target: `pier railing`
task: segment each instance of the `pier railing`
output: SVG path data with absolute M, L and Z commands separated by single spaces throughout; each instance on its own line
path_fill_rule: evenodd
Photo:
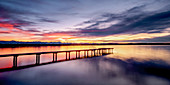
M 97 49 L 92 49 L 76 50 L 60 51 L 56 51 L 44 52 L 28 53 L 12 54 L 0 55 L 0 59 L 2 57 L 11 57 L 12 55 L 13 59 L 13 66 L 10 68 L 4 68 L 2 69 L 0 68 L 1 73 L 3 71 L 5 71 L 19 69 L 31 67 L 39 65 L 41 65 L 57 62 L 61 62 L 56 58 L 58 58 L 57 55 L 59 53 L 66 53 L 65 58 L 65 59 L 61 61 L 64 61 L 76 59 L 79 59 L 83 57 L 80 57 L 80 52 L 84 51 L 84 56 L 83 58 L 93 57 L 100 56 L 113 53 L 113 49 L 115 48 L 99 48 Z M 36 60 L 35 64 L 28 65 L 22 66 L 18 66 L 17 63 L 17 59 L 20 55 L 21 56 L 24 55 L 35 55 Z M 44 63 L 42 63 L 40 62 L 41 54 L 50 54 L 52 53 L 53 58 L 52 62 Z M 71 58 L 70 55 L 71 52 L 76 52 L 76 58 Z M 88 52 L 91 51 L 90 53 Z

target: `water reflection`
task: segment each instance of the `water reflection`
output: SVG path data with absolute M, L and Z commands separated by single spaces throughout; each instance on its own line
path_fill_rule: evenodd
M 64 62 L 55 64 L 51 64 L 47 66 L 42 66 L 34 68 L 30 68 L 22 70 L 9 72 L 1 73 L 0 76 L 1 81 L 0 81 L 2 85 L 5 84 L 11 85 L 16 84 L 18 85 L 23 84 L 29 85 L 36 84 L 44 85 L 63 84 L 75 85 L 76 84 L 87 85 L 91 84 L 92 85 L 100 85 L 98 84 L 107 85 L 157 85 L 169 85 L 170 83 L 169 78 L 170 80 L 170 78 L 163 75 L 155 74 L 154 71 L 155 71 L 158 72 L 155 68 L 160 69 L 161 67 L 165 65 L 165 66 L 168 64 L 157 65 L 155 64 L 149 65 L 150 67 L 147 67 L 151 70 L 153 70 L 150 74 L 149 70 L 144 66 L 149 64 L 147 63 L 154 63 L 153 61 L 143 62 L 139 62 L 132 60 L 128 61 L 124 61 L 119 59 L 103 57 L 96 57 L 98 58 L 94 58 L 79 60 Z M 161 69 L 162 71 L 158 70 L 161 72 L 165 72 L 166 70 L 168 74 L 169 68 L 165 67 L 165 69 Z M 153 68 L 149 68 L 151 67 L 155 67 Z
M 113 54 L 100 57 L 91 58 L 78 60 L 64 62 L 51 64 L 47 65 L 30 68 L 14 71 L 0 73 L 0 83 L 1 85 L 5 84 L 12 85 L 16 84 L 19 85 L 25 84 L 23 85 L 38 85 L 36 84 L 45 85 L 63 84 L 74 85 L 170 85 L 170 76 L 169 78 L 170 72 L 170 61 L 169 59 L 170 55 L 170 51 L 169 46 L 109 46 L 116 48 L 114 49 L 115 53 Z M 102 47 L 106 47 L 108 46 L 104 46 Z
M 161 60 L 165 62 L 170 64 L 170 46 L 126 46 L 124 47 L 119 47 L 114 49 L 114 53 L 114 58 L 117 58 L 122 60 L 131 59 L 135 59 L 137 61 L 142 61 L 140 62 L 147 60 Z M 106 56 L 109 57 L 113 57 L 113 56 Z

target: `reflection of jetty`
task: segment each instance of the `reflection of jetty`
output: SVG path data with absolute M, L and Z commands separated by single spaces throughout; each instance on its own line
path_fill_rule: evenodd
M 43 65 L 52 63 L 64 61 L 77 59 L 86 58 L 100 56 L 113 53 L 113 48 L 99 48 L 97 49 L 93 49 L 77 50 L 62 51 L 58 51 L 44 52 L 28 53 L 12 54 L 0 55 L 0 57 L 11 57 L 12 55 L 13 59 L 13 67 L 9 68 L 6 68 L 0 69 L 1 73 L 2 71 L 6 71 L 20 69 L 36 66 Z M 28 65 L 22 66 L 17 66 L 17 57 L 18 57 L 22 55 L 36 55 L 35 58 L 36 56 L 36 60 L 35 64 Z M 52 54 L 53 58 L 53 61 L 52 62 L 42 63 L 40 61 L 41 54 Z M 57 54 L 60 53 L 66 53 L 65 59 L 63 60 L 58 60 L 57 58 Z M 76 55 L 76 58 L 71 58 L 70 55 L 71 52 L 75 52 L 76 53 L 75 57 Z M 84 51 L 82 52 L 84 52 L 84 56 L 82 57 L 80 56 L 80 52 Z

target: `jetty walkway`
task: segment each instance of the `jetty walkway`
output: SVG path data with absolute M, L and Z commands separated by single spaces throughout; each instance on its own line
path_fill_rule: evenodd
M 72 50 L 62 51 L 58 51 L 42 52 L 28 53 L 12 54 L 0 55 L 0 59 L 2 57 L 13 57 L 13 66 L 10 68 L 3 68 L 1 69 L 0 67 L 0 72 L 13 70 L 22 69 L 30 67 L 38 66 L 47 64 L 59 62 L 64 61 L 79 59 L 86 58 L 90 58 L 104 55 L 111 54 L 113 53 L 113 49 L 115 48 L 99 48 L 95 49 L 91 49 L 77 50 Z M 20 66 L 17 65 L 17 58 L 21 56 L 23 56 L 24 55 L 35 55 L 36 62 L 35 63 L 35 64 Z M 53 60 L 51 62 L 41 63 L 40 60 L 42 54 L 52 54 L 53 58 Z M 66 55 L 65 54 L 65 59 L 63 60 L 58 60 L 57 57 L 58 59 L 57 54 L 59 53 L 65 53 Z M 76 54 L 75 53 L 76 58 L 71 58 L 70 55 L 71 52 L 75 52 Z M 80 52 L 82 52 L 83 50 L 84 54 L 83 57 L 80 57 Z

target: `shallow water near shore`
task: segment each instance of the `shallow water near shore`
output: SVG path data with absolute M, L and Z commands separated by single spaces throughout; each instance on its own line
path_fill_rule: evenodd
M 170 85 L 170 76 L 169 78 L 170 72 L 170 46 L 166 45 L 110 45 L 92 45 L 82 46 L 50 46 L 32 47 L 28 47 L 6 48 L 0 48 L 0 54 L 26 53 L 31 52 L 57 51 L 66 50 L 78 50 L 82 49 L 103 48 L 114 48 L 113 54 L 91 58 L 87 58 L 76 60 L 62 62 L 39 66 L 29 68 L 25 69 L 5 72 L 0 72 L 0 84 L 3 85 L 52 85 L 56 84 L 80 85 L 117 85 Z M 24 65 L 36 62 L 34 56 L 21 56 L 18 61 L 18 65 Z M 7 58 L 0 58 L 0 68 L 11 67 L 12 65 L 12 58 L 11 57 Z M 52 59 L 52 55 L 43 55 L 41 62 L 47 62 Z M 61 54 L 59 59 L 65 58 L 65 54 Z M 71 56 L 74 57 L 74 55 Z

